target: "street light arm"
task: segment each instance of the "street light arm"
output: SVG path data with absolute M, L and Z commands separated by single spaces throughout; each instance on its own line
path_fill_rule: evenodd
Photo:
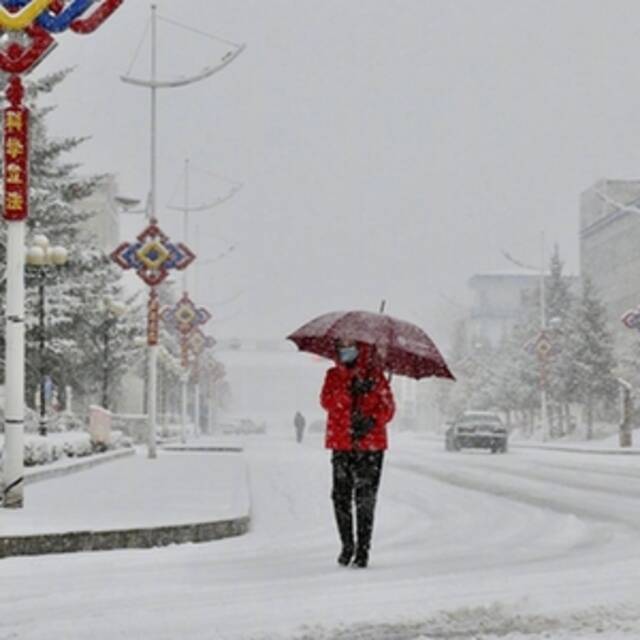
M 243 185 L 241 184 L 237 184 L 232 187 L 229 192 L 215 200 L 207 204 L 199 205 L 194 207 L 176 206 L 167 205 L 167 208 L 171 210 L 186 212 L 190 213 L 195 212 L 199 212 L 212 209 L 229 200 L 242 189 Z
M 217 256 L 211 259 L 202 261 L 198 261 L 194 263 L 196 267 L 206 266 L 217 262 L 231 253 L 235 250 L 235 246 L 228 247 L 228 249 Z
M 522 268 L 533 271 L 540 272 L 542 268 L 533 266 L 523 263 L 512 257 L 509 253 L 504 250 L 501 250 L 502 255 L 510 262 L 515 265 Z
M 226 53 L 218 64 L 212 67 L 207 67 L 200 73 L 193 76 L 166 81 L 157 81 L 147 80 L 126 76 L 121 76 L 121 80 L 126 83 L 136 86 L 147 88 L 161 89 L 182 87 L 199 82 L 211 76 L 220 71 L 236 59 L 246 48 L 246 44 L 240 44 L 237 49 Z
M 640 214 L 640 207 L 635 206 L 631 204 L 624 204 L 613 199 L 611 197 L 599 190 L 594 190 L 595 195 L 607 204 L 621 211 L 631 213 Z

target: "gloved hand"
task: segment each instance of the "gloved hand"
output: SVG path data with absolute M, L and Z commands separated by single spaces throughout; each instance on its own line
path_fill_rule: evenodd
M 364 394 L 369 393 L 373 388 L 375 382 L 371 379 L 363 379 L 354 377 L 351 382 L 351 394 L 355 396 Z
M 360 440 L 368 434 L 375 425 L 375 421 L 374 417 L 362 415 L 359 411 L 355 411 L 352 413 L 351 424 L 351 429 L 353 440 Z

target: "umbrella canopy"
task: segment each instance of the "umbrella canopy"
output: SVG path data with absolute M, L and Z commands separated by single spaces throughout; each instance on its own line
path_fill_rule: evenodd
M 433 342 L 423 330 L 411 323 L 397 319 L 385 314 L 365 311 L 349 311 L 328 313 L 311 320 L 286 338 L 295 343 L 300 350 L 336 359 L 336 341 L 353 341 L 366 343 L 375 347 L 382 361 L 384 369 L 392 373 L 417 379 L 432 376 L 455 380 L 444 359 Z

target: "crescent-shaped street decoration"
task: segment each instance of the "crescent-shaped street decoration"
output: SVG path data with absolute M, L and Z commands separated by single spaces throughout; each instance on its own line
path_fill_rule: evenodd
M 187 208 L 187 212 L 199 212 L 211 209 L 229 200 L 242 189 L 243 184 L 237 184 L 232 187 L 229 192 L 215 200 L 208 203 Z M 167 205 L 167 209 L 178 211 L 185 211 L 185 207 Z
M 152 81 L 126 76 L 121 76 L 121 80 L 126 83 L 137 86 L 160 89 L 165 88 L 173 88 L 185 86 L 205 79 L 213 75 L 227 66 L 241 54 L 245 49 L 247 45 L 243 44 L 236 49 L 228 52 L 222 58 L 220 63 L 212 67 L 207 67 L 200 73 L 193 76 L 180 78 L 170 81 Z

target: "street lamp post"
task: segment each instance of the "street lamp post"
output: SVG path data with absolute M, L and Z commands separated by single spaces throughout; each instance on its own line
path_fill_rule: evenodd
M 227 181 L 232 185 L 227 193 L 215 200 L 196 206 L 190 206 L 190 160 L 186 158 L 184 172 L 185 180 L 184 203 L 183 208 L 170 206 L 169 208 L 183 211 L 183 230 L 184 242 L 188 244 L 189 240 L 189 213 L 198 212 L 208 211 L 232 198 L 242 187 L 242 183 Z M 199 436 L 200 416 L 200 385 L 196 361 L 193 378 L 194 386 L 194 408 L 193 415 L 195 436 Z M 186 433 L 188 390 L 189 375 L 185 372 L 182 381 L 183 388 L 182 399 L 182 434 Z M 188 272 L 184 270 L 182 280 L 183 292 L 184 296 L 188 296 L 189 286 Z M 186 341 L 189 333 L 183 333 L 181 339 L 183 351 L 187 349 Z M 183 367 L 188 368 L 188 358 L 183 357 Z M 194 289 L 197 291 L 197 279 Z M 231 247 L 230 252 L 235 248 Z
M 65 265 L 68 258 L 68 251 L 62 246 L 50 246 L 49 240 L 44 234 L 37 234 L 33 239 L 33 245 L 27 249 L 26 262 L 29 266 L 38 268 L 39 276 L 38 288 L 39 300 L 38 305 L 39 327 L 39 352 L 40 360 L 39 383 L 39 426 L 38 431 L 41 436 L 47 436 L 46 415 L 47 381 L 45 358 L 46 337 L 45 318 L 45 286 L 48 267 Z
M 541 423 L 543 432 L 543 436 L 545 440 L 549 439 L 551 434 L 550 430 L 550 426 L 548 418 L 546 372 L 546 360 L 548 348 L 546 335 L 547 331 L 546 304 L 545 279 L 545 236 L 543 231 L 541 234 L 541 259 L 539 268 L 525 264 L 513 258 L 507 253 L 503 252 L 504 257 L 512 263 L 520 267 L 534 271 L 539 271 L 540 330 L 536 342 L 536 353 L 539 359 L 540 375 L 540 392 L 541 414 Z
M 103 331 L 102 335 L 103 345 L 103 366 L 102 397 L 101 401 L 103 408 L 110 409 L 109 388 L 110 366 L 109 362 L 110 354 L 110 339 L 111 330 L 117 321 L 126 311 L 126 307 L 122 302 L 106 297 L 104 301 L 104 306 L 105 318 L 103 324 Z

